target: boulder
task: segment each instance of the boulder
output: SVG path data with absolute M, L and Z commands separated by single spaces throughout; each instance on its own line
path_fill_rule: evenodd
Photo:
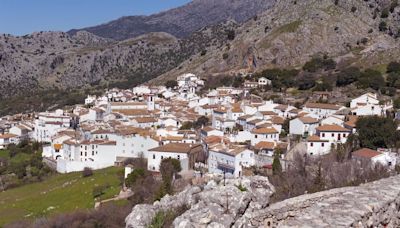
M 267 177 L 255 176 L 251 177 L 243 177 L 239 179 L 227 179 L 224 186 L 224 181 L 218 180 L 217 181 L 212 180 L 203 186 L 193 186 L 187 187 L 184 191 L 172 196 L 168 195 L 151 205 L 136 205 L 126 219 L 126 227 L 146 227 L 151 224 L 153 218 L 157 212 L 172 210 L 185 206 L 189 209 L 174 220 L 173 226 L 181 228 L 204 227 L 230 227 L 248 210 L 252 210 L 266 207 L 269 202 L 269 198 L 274 191 L 273 187 L 269 182 Z

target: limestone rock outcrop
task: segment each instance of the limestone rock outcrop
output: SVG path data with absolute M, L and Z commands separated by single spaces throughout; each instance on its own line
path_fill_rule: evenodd
M 180 193 L 172 196 L 166 196 L 152 205 L 136 205 L 126 219 L 126 227 L 144 228 L 148 226 L 157 212 L 173 210 L 184 206 L 190 208 L 174 220 L 173 227 L 231 227 L 245 212 L 258 210 L 268 206 L 269 198 L 275 190 L 266 177 L 255 176 L 241 179 L 229 179 L 225 181 L 218 181 L 219 183 L 213 180 L 204 186 L 193 186 L 189 187 Z
M 152 205 L 137 205 L 126 219 L 127 227 L 147 227 L 156 213 L 161 210 L 171 210 L 185 204 L 189 209 L 174 220 L 173 226 L 180 228 L 210 227 L 214 228 L 225 227 L 245 228 L 250 227 L 383 227 L 400 227 L 400 175 L 354 187 L 339 188 L 321 192 L 299 196 L 269 205 L 269 198 L 274 191 L 267 178 L 257 176 L 240 180 L 228 180 L 225 187 L 221 181 L 218 185 L 214 180 L 203 187 L 191 187 L 174 196 L 168 196 Z
M 369 183 L 356 187 L 349 187 L 334 189 L 317 193 L 304 195 L 273 204 L 267 208 L 255 211 L 247 211 L 234 225 L 234 227 L 400 227 L 400 176 L 395 176 L 389 178 Z

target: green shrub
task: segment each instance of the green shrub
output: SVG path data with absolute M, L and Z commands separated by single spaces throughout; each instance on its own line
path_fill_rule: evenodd
M 308 72 L 316 72 L 319 70 L 331 70 L 336 68 L 336 63 L 333 59 L 329 58 L 326 56 L 322 57 L 324 58 L 318 57 L 314 57 L 309 61 L 304 64 L 303 69 L 304 70 Z
M 387 31 L 387 23 L 385 21 L 381 21 L 379 25 L 379 31 L 383 32 Z
M 106 185 L 95 186 L 92 191 L 93 198 L 97 198 L 104 194 L 105 194 L 105 192 L 109 187 L 110 189 L 110 185 L 108 184 L 104 184 Z
M 238 185 L 235 186 L 242 192 L 248 191 L 247 190 L 246 186 L 245 188 L 241 183 Z
M 128 187 L 132 187 L 140 177 L 144 177 L 147 171 L 142 168 L 136 168 L 128 175 L 125 181 L 126 186 Z

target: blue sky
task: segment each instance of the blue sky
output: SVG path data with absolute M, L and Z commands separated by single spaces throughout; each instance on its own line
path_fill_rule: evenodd
M 0 0 L 0 33 L 8 33 L 16 35 L 22 35 L 38 31 L 66 31 L 75 28 L 79 28 L 101 24 L 123 16 L 140 15 L 147 15 L 158 12 L 188 3 L 191 0 Z

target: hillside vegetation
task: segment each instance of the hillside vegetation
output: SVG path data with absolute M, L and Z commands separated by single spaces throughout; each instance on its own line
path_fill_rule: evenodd
M 121 180 L 118 176 L 123 172 L 121 168 L 112 167 L 107 169 L 94 171 L 92 176 L 87 177 L 83 177 L 80 172 L 54 176 L 42 182 L 26 185 L 0 193 L 0 226 L 16 221 L 24 219 L 33 219 L 65 212 L 70 212 L 82 209 L 90 209 L 94 208 L 95 201 L 94 196 L 94 188 L 101 186 L 107 186 L 99 199 L 104 199 L 111 198 L 119 193 L 121 184 Z

